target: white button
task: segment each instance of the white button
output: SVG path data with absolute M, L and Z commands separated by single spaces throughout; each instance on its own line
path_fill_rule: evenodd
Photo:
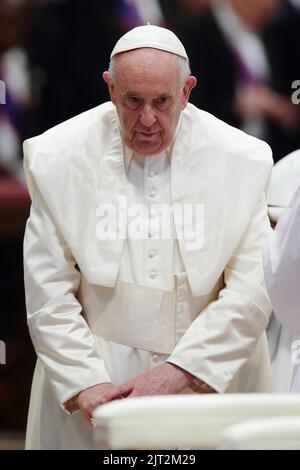
M 153 178 L 153 177 L 157 175 L 157 172 L 154 170 L 153 170 L 148 173 L 149 177 Z
M 150 250 L 148 253 L 148 258 L 154 258 L 156 254 L 156 251 L 154 250 Z
M 153 191 L 150 192 L 149 195 L 152 199 L 153 198 L 157 197 L 157 192 L 153 190 Z
M 152 270 L 149 275 L 149 276 L 151 279 L 155 279 L 157 276 L 157 271 L 156 270 Z
M 158 361 L 159 359 L 159 355 L 155 353 L 153 355 L 152 353 L 152 358 L 154 361 Z

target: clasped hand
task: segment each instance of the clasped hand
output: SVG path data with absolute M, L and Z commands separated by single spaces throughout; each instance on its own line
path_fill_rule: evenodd
M 141 396 L 172 394 L 177 394 L 190 385 L 194 378 L 191 374 L 177 366 L 169 363 L 164 363 L 147 372 L 136 377 L 124 383 L 114 387 L 109 383 L 99 384 L 86 389 L 79 393 L 77 400 L 78 407 L 86 420 L 90 423 L 93 410 L 98 406 L 116 399 Z

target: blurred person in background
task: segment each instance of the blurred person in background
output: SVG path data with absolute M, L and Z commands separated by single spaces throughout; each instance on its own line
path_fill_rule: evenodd
M 159 0 L 159 2 L 168 26 L 176 32 L 181 34 L 185 31 L 183 30 L 188 28 L 188 24 L 190 20 L 194 23 L 201 15 L 206 13 L 210 10 L 211 4 L 211 0 Z
M 22 161 L 21 143 L 26 136 L 27 117 L 26 112 L 30 104 L 30 82 L 27 56 L 23 45 L 28 29 L 30 8 L 27 2 L 23 1 L 15 2 L 8 0 L 2 0 L 0 4 L 0 79 L 5 83 L 6 89 L 6 101 L 5 105 L 0 106 L 0 171 L 24 181 Z
M 0 340 L 6 343 L 6 364 L 0 365 L 0 434 L 7 430 L 23 430 L 26 420 L 26 411 L 30 384 L 28 380 L 31 374 L 33 362 L 33 351 L 29 341 L 24 315 L 25 305 L 24 300 L 22 258 L 22 242 L 26 219 L 28 215 L 30 202 L 28 193 L 24 183 L 24 176 L 22 162 L 22 142 L 33 130 L 31 126 L 31 110 L 30 76 L 27 57 L 24 45 L 30 28 L 31 2 L 0 0 L 0 78 L 5 84 L 5 94 L 3 102 L 0 106 L 0 269 Z
M 293 6 L 281 0 L 212 0 L 211 12 L 189 21 L 183 35 L 191 53 L 191 62 L 194 73 L 199 77 L 199 85 L 192 98 L 196 105 L 211 112 L 228 123 L 239 127 L 253 135 L 267 140 L 272 148 L 275 162 L 300 146 L 300 109 L 292 103 L 292 82 L 300 77 L 300 52 L 296 45 L 298 40 L 299 18 Z M 286 15 L 287 9 L 294 10 L 295 14 Z

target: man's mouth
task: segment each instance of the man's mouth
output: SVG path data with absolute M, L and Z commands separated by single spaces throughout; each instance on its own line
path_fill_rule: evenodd
M 146 138 L 150 138 L 154 136 L 158 135 L 159 132 L 158 131 L 152 132 L 139 131 L 135 131 L 138 135 L 143 137 Z

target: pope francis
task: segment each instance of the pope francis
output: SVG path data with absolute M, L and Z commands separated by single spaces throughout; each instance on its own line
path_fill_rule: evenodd
M 186 51 L 177 37 L 167 29 L 148 25 L 130 30 L 117 43 L 111 55 L 110 68 L 102 75 L 110 93 L 110 101 L 71 119 L 26 142 L 24 164 L 32 205 L 24 242 L 24 265 L 28 325 L 38 358 L 33 381 L 28 421 L 26 445 L 27 449 L 93 449 L 91 418 L 94 407 L 117 398 L 129 399 L 133 396 L 187 393 L 260 392 L 270 391 L 270 366 L 264 329 L 271 309 L 263 281 L 262 248 L 270 232 L 266 206 L 265 191 L 272 164 L 271 150 L 267 145 L 187 103 L 197 78 L 191 76 Z

